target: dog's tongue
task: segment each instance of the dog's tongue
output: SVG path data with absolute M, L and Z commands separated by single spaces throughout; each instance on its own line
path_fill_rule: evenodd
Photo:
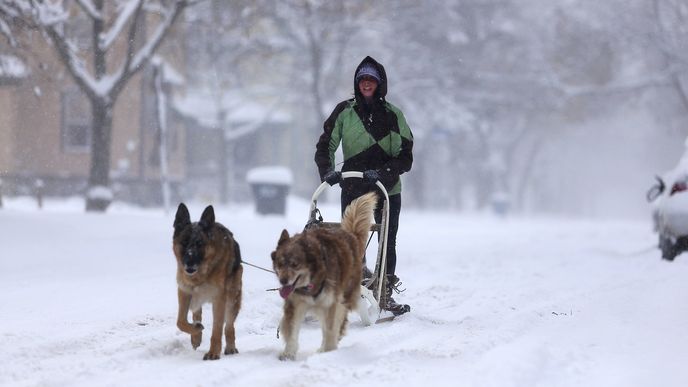
M 281 287 L 279 291 L 282 298 L 285 299 L 293 292 L 294 288 L 292 285 L 286 285 L 282 287 Z

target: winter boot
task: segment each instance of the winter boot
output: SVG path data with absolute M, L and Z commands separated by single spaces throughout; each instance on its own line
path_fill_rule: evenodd
M 399 290 L 400 285 L 402 284 L 397 276 L 393 275 L 387 275 L 387 278 L 385 282 L 385 286 L 383 298 L 383 305 L 382 309 L 389 311 L 396 316 L 409 312 L 411 309 L 409 305 L 405 304 L 400 304 L 395 301 L 392 296 L 392 292 L 401 293 L 406 289 Z

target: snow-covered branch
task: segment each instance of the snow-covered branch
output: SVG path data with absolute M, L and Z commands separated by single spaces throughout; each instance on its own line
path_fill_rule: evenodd
M 130 77 L 134 75 L 151 57 L 169 31 L 181 12 L 189 3 L 184 0 L 179 0 L 174 3 L 171 9 L 167 9 L 162 20 L 144 45 L 138 52 L 128 57 L 126 61 L 118 72 L 122 76 L 114 82 L 112 94 L 117 94 L 124 86 Z
M 7 24 L 4 20 L 0 19 L 0 34 L 5 36 L 10 45 L 11 46 L 16 48 L 17 44 L 16 40 L 13 35 L 11 30 Z
M 34 9 L 34 14 L 37 19 L 37 23 L 43 26 L 48 27 L 63 23 L 69 19 L 69 12 L 64 7 L 63 2 L 50 2 L 46 3 L 42 2 L 32 2 Z
M 96 97 L 97 86 L 94 78 L 88 73 L 82 60 L 76 55 L 75 51 L 61 32 L 52 25 L 45 27 L 45 31 L 56 49 L 59 56 L 66 67 L 74 79 L 84 92 L 91 98 Z
M 137 28 L 142 12 L 142 5 L 143 3 L 139 1 L 138 5 L 134 11 L 133 19 L 130 24 L 129 31 L 127 39 L 127 48 L 126 59 L 124 63 L 121 67 L 122 74 L 125 74 L 131 63 L 134 53 L 136 38 Z M 130 2 L 131 5 L 135 2 Z
M 25 0 L 4 0 L 0 2 L 0 35 L 4 35 L 7 39 L 8 43 L 13 47 L 18 47 L 18 42 L 15 36 L 14 26 L 16 25 L 36 27 L 41 28 L 41 21 L 39 17 L 39 10 L 33 7 L 32 2 Z
M 23 13 L 30 9 L 29 5 L 24 1 L 20 1 L 20 2 L 12 0 L 8 0 L 6 1 L 0 2 L 0 14 L 5 14 L 11 17 L 15 17 L 19 16 Z
M 8 20 L 16 19 L 22 22 L 38 26 L 38 27 L 49 26 L 61 23 L 68 19 L 68 12 L 64 7 L 62 2 L 41 2 L 30 0 L 2 0 L 0 3 L 0 18 Z
M 135 13 L 139 12 L 143 2 L 143 0 L 131 0 L 123 5 L 118 16 L 110 30 L 102 34 L 99 38 L 99 48 L 104 51 L 107 51 L 112 44 L 120 34 L 126 23 Z
M 97 51 L 106 52 L 121 34 L 126 25 L 130 24 L 127 39 L 127 52 L 125 61 L 114 71 L 97 79 L 87 68 L 86 64 L 80 56 L 76 47 L 69 39 L 62 27 L 68 20 L 69 13 L 63 2 L 51 2 L 7 0 L 0 3 L 0 15 L 4 14 L 9 17 L 20 17 L 46 33 L 63 63 L 76 82 L 90 98 L 107 99 L 112 101 L 130 78 L 147 62 L 160 44 L 183 9 L 188 5 L 190 1 L 178 0 L 166 7 L 160 7 L 162 19 L 155 30 L 140 49 L 136 52 L 134 43 L 137 32 L 137 21 L 141 16 L 145 0 L 130 0 L 120 6 L 110 29 L 99 36 Z M 92 19 L 103 21 L 104 16 L 91 0 L 77 0 L 78 7 Z M 10 27 L 4 19 L 8 18 L 0 18 L 0 33 L 6 36 L 11 44 L 16 43 Z

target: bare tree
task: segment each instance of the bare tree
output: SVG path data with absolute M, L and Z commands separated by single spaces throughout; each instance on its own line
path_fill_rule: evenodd
M 341 90 L 352 90 L 353 67 L 369 53 L 367 45 L 371 44 L 366 33 L 370 33 L 377 24 L 371 24 L 386 4 L 361 0 L 343 1 L 315 0 L 289 0 L 279 1 L 263 0 L 259 2 L 268 24 L 266 28 L 273 32 L 271 42 L 275 54 L 272 58 L 274 67 L 287 82 L 285 94 L 300 116 L 297 129 L 305 149 L 293 155 L 291 163 L 295 168 L 295 193 L 310 196 L 310 187 L 319 182 L 313 161 L 314 145 L 322 130 L 322 124 L 336 103 L 347 97 Z M 352 51 L 357 48 L 365 51 L 354 58 Z M 377 48 L 377 44 L 370 47 Z
M 368 23 L 374 6 L 364 1 L 287 0 L 272 4 L 266 4 L 265 8 L 281 39 L 275 41 L 277 46 L 290 57 L 292 77 L 294 81 L 306 86 L 316 122 L 321 124 L 329 113 L 325 104 L 330 91 L 342 80 L 344 64 L 348 64 L 344 59 L 347 53 L 347 49 L 351 42 L 358 37 Z
M 675 88 L 687 112 L 688 110 L 688 87 L 685 79 L 688 75 L 688 6 L 684 0 L 652 0 L 656 30 L 656 41 L 668 64 L 667 73 L 672 84 Z
M 389 40 L 394 54 L 393 62 L 400 80 L 395 97 L 402 104 L 410 122 L 415 132 L 442 133 L 436 147 L 451 147 L 448 167 L 451 172 L 449 178 L 433 179 L 434 189 L 441 187 L 454 191 L 457 200 L 463 190 L 475 194 L 471 201 L 479 207 L 485 207 L 496 195 L 511 194 L 518 190 L 512 177 L 529 175 L 520 171 L 522 164 L 513 161 L 520 156 L 518 149 L 529 147 L 526 143 L 533 140 L 524 134 L 532 130 L 530 117 L 552 108 L 555 101 L 552 88 L 542 70 L 550 70 L 539 53 L 541 39 L 527 13 L 529 8 L 510 0 L 480 1 L 448 1 L 430 0 L 425 2 L 403 1 L 395 2 L 394 13 L 396 17 L 390 28 L 395 39 Z M 419 151 L 437 152 L 433 147 L 419 147 Z M 419 169 L 414 172 L 437 173 L 432 169 Z M 416 19 L 434 21 L 431 23 L 414 23 Z M 432 156 L 419 153 L 418 159 Z M 432 135 L 423 140 L 432 140 L 437 136 Z
M 270 120 L 271 116 L 282 103 L 283 90 L 277 91 L 276 81 L 273 77 L 265 76 L 265 72 L 272 70 L 259 66 L 263 59 L 271 55 L 272 48 L 269 42 L 269 36 L 258 31 L 263 20 L 260 4 L 251 0 L 241 0 L 230 2 L 222 0 L 211 0 L 198 5 L 186 14 L 187 31 L 190 41 L 187 62 L 191 70 L 188 75 L 190 81 L 187 95 L 192 95 L 205 101 L 206 109 L 203 120 L 223 134 L 220 139 L 218 159 L 219 197 L 224 204 L 229 199 L 231 183 L 238 173 L 232 161 L 232 141 L 240 138 L 253 132 Z M 266 107 L 263 117 L 256 122 L 237 124 L 235 119 L 236 111 L 258 100 Z M 238 103 L 234 97 L 231 102 L 229 96 L 242 95 L 244 103 Z
M 8 37 L 11 44 L 16 44 L 10 29 L 18 21 L 36 30 L 40 31 L 53 47 L 58 57 L 80 89 L 89 98 L 92 115 L 92 132 L 91 159 L 86 206 L 87 211 L 105 211 L 112 200 L 109 171 L 110 165 L 113 109 L 118 97 L 130 79 L 145 66 L 170 30 L 184 8 L 194 1 L 187 0 L 133 0 L 106 2 L 102 0 L 51 1 L 31 0 L 4 0 L 0 5 L 0 30 Z M 75 43 L 75 36 L 68 33 L 77 29 L 84 18 L 89 25 L 90 45 L 83 48 Z M 112 53 L 115 44 L 124 44 L 126 48 L 124 58 Z M 156 23 L 153 31 L 146 35 L 143 22 L 145 18 Z

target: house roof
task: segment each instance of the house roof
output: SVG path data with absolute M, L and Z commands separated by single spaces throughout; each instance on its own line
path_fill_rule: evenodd
M 280 101 L 267 102 L 254 97 L 247 93 L 241 92 L 225 92 L 218 98 L 198 90 L 191 90 L 183 97 L 174 98 L 174 107 L 183 115 L 194 119 L 202 125 L 211 128 L 224 126 L 228 124 L 242 124 L 259 122 L 268 123 L 288 123 L 291 118 L 289 114 L 280 108 Z M 218 122 L 220 109 L 224 110 L 225 114 L 224 122 Z

